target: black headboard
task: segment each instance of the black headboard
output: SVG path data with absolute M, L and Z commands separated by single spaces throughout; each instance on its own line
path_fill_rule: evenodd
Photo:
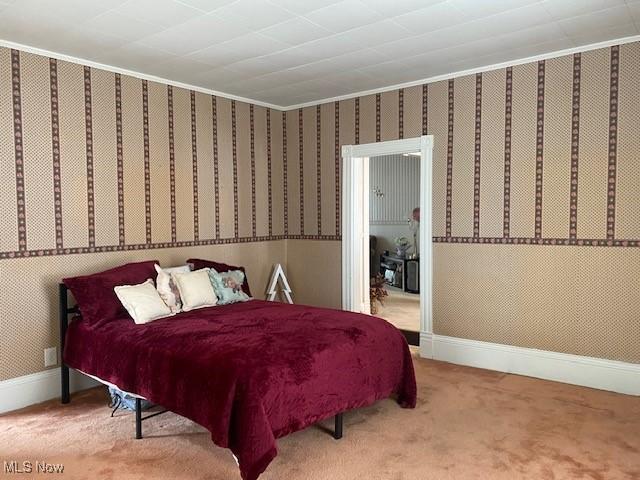
M 60 333 L 61 376 L 61 399 L 62 403 L 69 403 L 70 399 L 69 380 L 69 368 L 64 362 L 63 358 L 69 315 L 76 315 L 80 313 L 80 311 L 77 305 L 69 306 L 68 289 L 65 284 L 60 283 L 58 287 L 59 295 L 59 311 Z

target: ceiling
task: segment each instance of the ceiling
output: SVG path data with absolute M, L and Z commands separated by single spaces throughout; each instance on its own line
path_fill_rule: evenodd
M 445 74 L 640 34 L 640 0 L 0 0 L 0 39 L 220 92 L 286 108 L 291 106 L 419 80 Z

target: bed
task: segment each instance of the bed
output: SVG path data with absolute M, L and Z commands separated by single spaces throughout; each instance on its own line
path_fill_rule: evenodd
M 69 305 L 66 285 L 60 284 L 61 339 L 63 351 L 62 382 L 62 402 L 69 402 L 69 367 L 195 421 L 207 429 L 216 445 L 231 449 L 237 459 L 243 480 L 254 480 L 262 473 L 277 454 L 276 439 L 327 418 L 336 417 L 336 439 L 342 435 L 342 413 L 351 409 L 369 405 L 380 399 L 394 397 L 401 407 L 414 408 L 416 400 L 416 387 L 412 361 L 406 340 L 396 328 L 380 318 L 338 310 L 257 300 L 190 311 L 142 325 L 134 324 L 125 312 L 117 315 L 108 322 L 89 322 L 80 317 L 78 309 Z M 142 413 L 136 408 L 136 437 L 141 438 Z

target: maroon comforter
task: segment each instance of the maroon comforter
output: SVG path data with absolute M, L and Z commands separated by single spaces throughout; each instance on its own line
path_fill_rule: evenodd
M 64 360 L 69 366 L 113 383 L 124 390 L 136 393 L 207 428 L 217 446 L 230 448 L 238 458 L 243 480 L 255 480 L 277 454 L 275 439 L 341 412 L 394 395 L 402 407 L 415 407 L 416 387 L 412 361 L 405 339 L 397 329 L 385 321 L 374 317 L 335 310 L 254 300 L 245 303 L 200 309 L 143 325 L 135 325 L 128 316 L 97 326 L 80 320 L 71 322 L 67 334 Z

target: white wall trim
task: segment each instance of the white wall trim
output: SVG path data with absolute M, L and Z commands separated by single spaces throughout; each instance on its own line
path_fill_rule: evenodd
M 68 55 L 62 54 L 44 49 L 13 42 L 0 38 L 0 47 L 4 47 L 51 58 L 116 73 L 154 82 L 160 83 L 215 96 L 252 104 L 282 111 L 284 108 L 278 105 L 214 90 L 161 77 L 118 67 Z
M 640 41 L 640 35 L 635 35 L 550 52 L 542 54 L 474 68 L 420 79 L 413 81 L 332 97 L 291 105 L 283 106 L 231 94 L 142 73 L 135 71 L 96 62 L 6 40 L 0 38 L 0 46 L 23 51 L 113 72 L 200 92 L 282 111 L 286 111 L 375 94 L 454 78 L 508 67 L 537 61 L 550 59 L 582 52 Z
M 636 364 L 534 349 L 504 345 L 459 338 L 421 333 L 420 344 L 420 353 L 422 357 L 463 365 L 555 381 L 632 395 L 640 396 L 640 364 Z M 0 414 L 56 398 L 60 397 L 60 368 L 56 368 L 7 380 L 0 382 Z M 71 369 L 70 374 L 71 393 L 99 386 L 100 382 Z
M 420 356 L 457 364 L 522 375 L 632 395 L 640 396 L 640 364 L 636 364 L 590 357 L 512 346 L 459 338 L 421 333 L 420 346 Z
M 431 190 L 432 174 L 433 135 L 426 135 L 419 137 L 374 143 L 342 146 L 342 170 L 343 174 L 342 189 L 342 309 L 370 314 L 369 282 L 370 283 L 368 254 L 369 248 L 369 157 L 382 155 L 421 152 L 420 179 L 420 207 L 422 212 L 422 220 L 420 224 L 420 323 L 422 332 L 431 332 L 432 318 L 432 198 Z
M 56 398 L 60 398 L 60 367 L 3 381 L 0 381 L 0 414 Z M 70 372 L 70 389 L 72 393 L 94 387 L 101 384 L 97 381 L 71 369 Z
M 571 55 L 577 53 L 581 53 L 593 50 L 640 41 L 640 35 L 632 36 L 609 40 L 581 46 L 564 49 L 551 52 L 493 64 L 439 75 L 408 82 L 362 91 L 352 93 L 293 105 L 280 107 L 283 111 L 291 110 L 344 100 L 396 90 L 455 78 L 499 69 L 543 60 L 547 60 L 567 55 Z

